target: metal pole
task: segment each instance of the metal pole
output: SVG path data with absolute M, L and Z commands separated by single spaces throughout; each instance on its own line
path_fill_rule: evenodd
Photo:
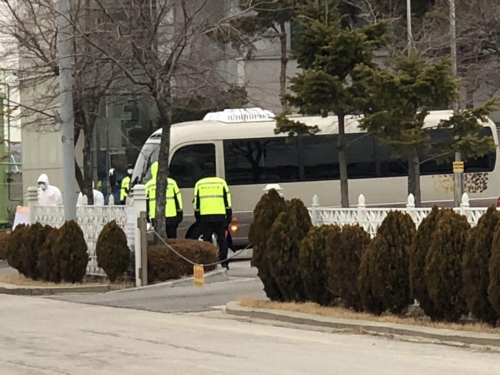
M 413 43 L 412 26 L 412 15 L 411 0 L 407 0 L 407 26 L 408 50 L 408 54 L 410 54 L 413 47 Z
M 450 36 L 451 58 L 451 64 L 452 74 L 455 79 L 458 75 L 457 53 L 456 40 L 456 21 L 455 0 L 449 0 L 450 16 Z M 463 194 L 463 172 L 464 170 L 462 161 L 461 152 L 457 151 L 455 154 L 455 162 L 453 166 L 454 178 L 454 206 L 459 207 L 461 202 L 461 198 Z M 459 109 L 459 102 L 458 100 L 453 103 L 453 110 L 456 111 Z
M 58 33 L 57 44 L 59 71 L 60 101 L 60 115 L 61 129 L 63 173 L 64 209 L 65 220 L 76 220 L 76 204 L 75 181 L 74 123 L 73 101 L 72 90 L 72 59 L 71 55 L 72 43 L 72 28 L 70 22 L 70 4 L 69 0 L 57 0 L 56 7 L 58 14 L 57 19 Z

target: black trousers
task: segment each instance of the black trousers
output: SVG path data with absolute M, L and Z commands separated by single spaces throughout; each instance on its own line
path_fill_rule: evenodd
M 178 225 L 177 223 L 173 224 L 169 224 L 167 221 L 166 226 L 166 230 L 167 238 L 172 239 L 176 239 L 177 237 L 177 231 Z
M 221 265 L 226 268 L 228 267 L 228 263 L 227 259 L 228 253 L 228 247 L 226 235 L 225 231 L 227 230 L 227 223 L 225 219 L 224 221 L 210 222 L 201 222 L 201 231 L 203 238 L 204 242 L 212 242 L 212 234 L 216 234 L 218 246 L 219 246 L 219 260 L 221 261 Z

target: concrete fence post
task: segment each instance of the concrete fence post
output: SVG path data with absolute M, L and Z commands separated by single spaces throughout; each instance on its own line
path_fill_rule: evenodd
M 142 280 L 141 275 L 143 267 L 147 267 L 147 264 L 142 264 L 143 257 L 142 256 L 142 252 L 147 252 L 147 248 L 144 250 L 142 244 L 148 241 L 141 241 L 141 229 L 139 225 L 135 225 L 135 237 L 134 241 L 135 247 L 135 270 L 136 286 L 138 287 L 147 284 L 147 280 Z M 147 200 L 145 186 L 143 185 L 135 185 L 133 188 L 133 195 L 134 199 L 133 202 L 135 217 L 137 224 L 140 224 L 141 212 L 147 212 Z
M 365 228 L 365 231 L 368 227 L 368 223 L 366 217 L 366 200 L 363 194 L 360 194 L 358 198 L 357 210 L 358 212 L 358 224 L 364 228 Z
M 312 201 L 312 223 L 313 225 L 317 225 L 318 223 L 317 213 L 317 209 L 319 206 L 319 199 L 317 195 L 314 195 Z
M 33 224 L 36 222 L 35 215 L 35 208 L 38 204 L 38 188 L 35 186 L 30 186 L 32 187 L 28 187 L 26 197 L 29 212 L 28 213 L 28 218 L 29 224 Z

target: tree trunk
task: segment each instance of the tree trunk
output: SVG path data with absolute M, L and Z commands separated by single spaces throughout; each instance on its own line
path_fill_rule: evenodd
M 280 25 L 280 45 L 281 49 L 280 68 L 280 100 L 282 108 L 285 109 L 287 108 L 287 103 L 285 98 L 287 91 L 287 76 L 286 78 L 287 71 L 288 55 L 286 26 L 283 21 Z
M 466 91 L 466 108 L 469 109 L 474 107 L 474 98 L 475 88 L 467 86 Z
M 84 185 L 84 189 L 81 193 L 87 196 L 88 201 L 87 205 L 94 205 L 92 179 L 92 146 L 93 132 L 89 129 L 85 129 L 84 132 L 83 162 Z
M 158 171 L 156 183 L 156 199 L 155 222 L 155 229 L 157 233 L 165 239 L 166 235 L 165 209 L 166 199 L 166 194 L 168 171 L 169 154 L 171 123 L 171 110 L 170 89 L 168 89 L 168 93 L 163 97 L 156 97 L 156 101 L 159 113 L 159 120 L 162 130 L 158 160 Z
M 420 161 L 416 147 L 412 147 L 408 154 L 408 164 L 409 168 L 408 181 L 408 195 L 413 194 L 415 201 L 415 207 L 421 207 L 421 201 L 420 178 Z
M 338 150 L 339 166 L 340 177 L 341 197 L 341 206 L 344 208 L 349 208 L 348 176 L 347 169 L 346 149 L 345 138 L 345 115 L 342 113 L 340 113 L 336 116 L 338 117 L 339 131 L 337 146 Z

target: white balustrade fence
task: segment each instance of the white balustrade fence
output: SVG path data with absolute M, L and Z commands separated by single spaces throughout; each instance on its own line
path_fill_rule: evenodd
M 313 197 L 312 207 L 308 208 L 312 221 L 314 225 L 335 224 L 342 226 L 346 224 L 352 224 L 356 223 L 363 227 L 370 235 L 373 239 L 379 226 L 390 211 L 399 210 L 408 213 L 413 219 L 417 227 L 433 208 L 428 207 L 424 208 L 416 208 L 414 203 L 415 201 L 413 194 L 409 194 L 406 208 L 382 208 L 366 207 L 365 202 L 365 197 L 361 194 L 358 199 L 358 205 L 354 208 L 326 207 L 321 207 L 317 195 Z M 487 207 L 470 207 L 468 194 L 464 192 L 460 207 L 452 208 L 457 212 L 465 216 L 468 220 L 471 226 L 475 226 L 482 215 L 487 211 Z
M 134 198 L 129 200 L 127 205 L 119 206 L 114 205 L 112 199 L 109 206 L 94 206 L 84 205 L 77 208 L 77 221 L 84 234 L 90 260 L 87 267 L 87 275 L 105 276 L 104 271 L 98 267 L 95 250 L 98 237 L 103 227 L 108 223 L 115 220 L 119 226 L 123 229 L 126 235 L 129 248 L 135 252 L 136 243 L 135 239 L 138 234 L 137 225 L 137 220 L 140 216 L 140 212 L 146 210 L 146 198 L 143 184 L 134 186 Z M 47 225 L 58 228 L 64 224 L 64 211 L 63 206 L 51 207 L 38 206 L 37 190 L 36 186 L 28 188 L 27 199 L 29 210 L 29 224 L 37 222 L 43 225 Z M 137 246 L 140 246 L 140 241 L 137 241 Z M 86 203 L 86 196 L 83 201 Z

